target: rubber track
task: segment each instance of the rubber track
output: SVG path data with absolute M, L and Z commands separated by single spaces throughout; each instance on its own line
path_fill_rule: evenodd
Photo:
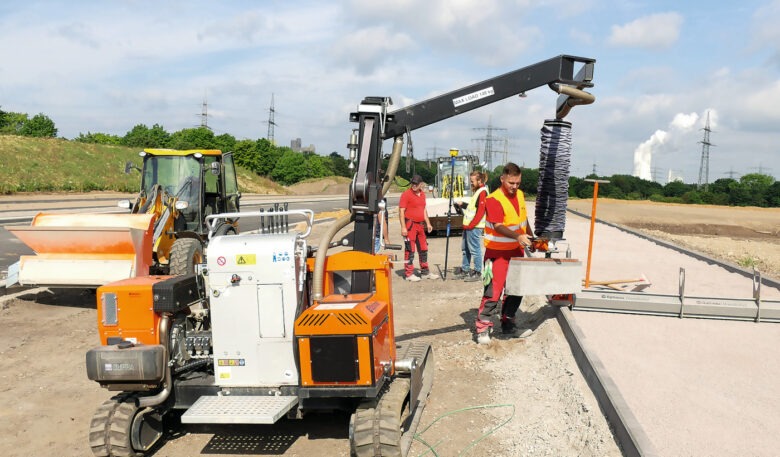
M 356 457 L 402 457 L 401 443 L 403 415 L 410 386 L 410 379 L 397 377 L 390 384 L 388 389 L 377 399 L 364 401 L 355 412 L 353 418 L 353 430 L 352 455 Z
M 95 457 L 133 457 L 141 455 L 132 449 L 130 434 L 133 419 L 137 410 L 133 403 L 124 402 L 122 397 L 115 397 L 106 401 L 98 408 L 91 421 L 89 435 L 89 444 Z

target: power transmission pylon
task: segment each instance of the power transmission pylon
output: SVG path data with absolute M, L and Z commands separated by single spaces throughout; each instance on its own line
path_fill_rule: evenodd
M 276 125 L 275 121 L 274 94 L 272 92 L 271 105 L 270 103 L 269 115 L 268 122 L 267 120 L 268 128 L 267 139 L 271 144 L 275 144 L 274 135 L 274 128 L 277 124 Z
M 734 179 L 734 175 L 735 176 L 739 174 L 733 170 L 733 166 L 730 170 L 730 171 L 724 173 L 726 176 L 727 174 L 730 179 Z
M 212 129 L 208 125 L 208 106 L 206 93 L 204 90 L 204 96 L 202 104 L 201 112 L 199 116 L 201 120 L 200 123 L 200 127 L 210 130 Z
M 487 165 L 488 170 L 493 170 L 493 164 L 492 157 L 497 152 L 494 148 L 494 142 L 503 141 L 503 137 L 494 136 L 494 131 L 506 131 L 506 128 L 492 127 L 492 115 L 489 118 L 488 126 L 483 128 L 473 128 L 472 130 L 486 130 L 486 135 L 485 137 L 474 139 L 477 141 L 485 141 L 484 157 L 484 161 Z
M 765 167 L 761 164 L 760 163 L 758 167 L 750 167 L 751 170 L 756 170 L 758 174 L 764 175 L 768 175 L 768 174 L 771 170 L 771 168 Z
M 439 148 L 435 145 L 432 147 L 427 148 L 428 151 L 433 151 L 433 161 L 434 159 L 435 161 L 438 156 L 438 152 Z M 431 157 L 429 152 L 427 153 L 426 154 L 426 159 L 429 169 L 431 165 Z
M 714 146 L 710 141 L 710 133 L 711 133 L 709 117 L 709 110 L 707 113 L 707 118 L 705 127 L 703 128 L 704 132 L 703 140 L 701 141 L 702 147 L 701 161 L 700 166 L 698 184 L 697 188 L 701 189 L 703 185 L 705 191 L 707 191 L 708 186 L 709 164 L 709 150 L 710 146 Z

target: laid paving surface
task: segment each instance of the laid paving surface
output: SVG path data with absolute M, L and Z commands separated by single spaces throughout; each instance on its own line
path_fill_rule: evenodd
M 777 393 L 777 381 L 780 377 L 780 324 L 716 320 L 691 319 L 581 311 L 573 313 L 576 321 L 586 335 L 587 343 L 599 357 L 658 454 L 665 456 L 727 456 L 740 455 L 763 456 L 777 455 L 780 438 L 776 432 L 780 426 L 780 397 Z M 596 224 L 591 271 L 591 280 L 608 280 L 646 275 L 653 285 L 645 293 L 678 294 L 679 267 L 686 270 L 686 296 L 744 298 L 752 297 L 752 280 L 633 236 L 602 224 Z M 569 216 L 566 229 L 574 257 L 587 260 L 589 220 Z M 770 300 L 780 300 L 780 290 L 762 287 L 762 298 Z

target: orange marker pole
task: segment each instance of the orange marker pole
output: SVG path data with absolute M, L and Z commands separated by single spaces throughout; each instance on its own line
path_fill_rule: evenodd
M 588 252 L 585 281 L 585 289 L 589 288 L 590 282 L 590 271 L 592 255 L 592 250 L 594 234 L 594 229 L 596 217 L 596 212 L 598 192 L 599 183 L 609 183 L 609 180 L 604 180 L 586 179 L 585 181 L 594 183 L 593 200 L 592 205 Z

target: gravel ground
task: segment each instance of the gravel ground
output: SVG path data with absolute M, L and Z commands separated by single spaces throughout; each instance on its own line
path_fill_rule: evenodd
M 525 297 L 521 320 L 536 331 L 529 339 L 496 339 L 488 346 L 477 346 L 473 340 L 473 323 L 481 290 L 478 285 L 451 280 L 410 283 L 394 279 L 393 286 L 398 340 L 428 340 L 434 346 L 436 380 L 418 431 L 421 439 L 433 446 L 438 455 L 555 456 L 617 456 L 622 455 L 596 402 L 579 371 L 551 309 L 538 298 Z M 84 352 L 96 343 L 94 298 L 71 291 L 54 294 L 45 291 L 0 298 L 0 373 L 2 384 L 0 391 L 0 454 L 8 456 L 46 455 L 89 456 L 86 435 L 91 414 L 109 394 L 87 379 L 83 365 Z M 711 431 L 710 422 L 698 421 L 694 412 L 711 413 L 707 405 L 724 403 L 724 410 L 738 411 L 737 418 L 754 418 L 756 402 L 765 402 L 776 412 L 773 402 L 758 400 L 745 404 L 723 402 L 737 390 L 746 398 L 759 389 L 774 392 L 771 380 L 779 378 L 768 363 L 778 342 L 771 343 L 755 355 L 758 365 L 751 364 L 743 352 L 711 352 L 728 366 L 729 356 L 759 375 L 725 382 L 725 390 L 704 388 L 697 411 L 672 402 L 671 407 L 685 413 L 671 414 L 669 400 L 680 401 L 687 396 L 666 397 L 662 386 L 651 390 L 647 381 L 633 395 L 627 386 L 624 392 L 662 455 L 735 455 L 717 452 L 719 447 L 690 444 L 712 439 L 694 434 Z M 293 437 L 283 456 L 347 455 L 346 417 L 336 416 L 263 427 L 204 427 L 184 429 L 172 437 L 153 455 L 179 457 L 205 454 L 214 438 L 244 438 L 282 431 Z M 702 358 L 684 358 L 680 365 L 671 356 L 684 352 L 694 339 L 683 338 L 687 329 L 680 330 L 672 348 L 660 350 L 658 338 L 645 347 L 625 335 L 642 331 L 648 320 L 635 327 L 614 320 L 607 326 L 588 330 L 603 337 L 600 349 L 609 361 L 607 348 L 616 355 L 609 368 L 615 379 L 640 380 L 679 377 L 681 390 L 714 384 L 703 378 L 675 372 L 686 366 L 711 363 Z M 675 293 L 678 261 L 663 253 L 661 259 L 632 252 L 631 242 L 620 240 L 599 229 L 596 239 L 607 244 L 595 247 L 593 272 L 601 279 L 642 272 L 650 273 L 655 291 Z M 730 427 L 716 428 L 719 439 L 733 429 L 741 430 L 753 423 L 764 424 L 770 448 L 743 447 L 739 455 L 774 455 L 778 446 L 770 430 L 777 430 L 777 415 L 770 417 L 757 416 L 756 422 L 731 418 Z M 713 291 L 722 286 L 742 290 L 715 278 L 700 278 L 694 266 L 687 266 L 691 286 Z M 446 239 L 431 239 L 431 263 L 437 268 L 444 268 Z M 450 239 L 447 261 L 449 269 L 460 262 L 459 238 Z M 587 223 L 571 221 L 569 236 L 587 239 Z M 409 455 L 431 455 L 428 448 L 418 440 Z M 750 352 L 750 340 L 732 344 Z M 400 242 L 395 225 L 391 227 L 391 242 Z M 681 210 L 675 207 L 668 220 L 677 221 Z M 611 255 L 623 252 L 624 257 L 614 261 Z M 703 376 L 727 377 L 718 371 Z M 707 280 L 714 281 L 714 285 L 694 285 Z M 402 262 L 395 262 L 395 271 L 400 273 Z M 737 439 L 750 439 L 750 435 L 736 434 Z M 660 409 L 640 409 L 652 403 Z M 574 255 L 584 259 L 582 247 Z M 647 365 L 635 356 L 647 358 Z

